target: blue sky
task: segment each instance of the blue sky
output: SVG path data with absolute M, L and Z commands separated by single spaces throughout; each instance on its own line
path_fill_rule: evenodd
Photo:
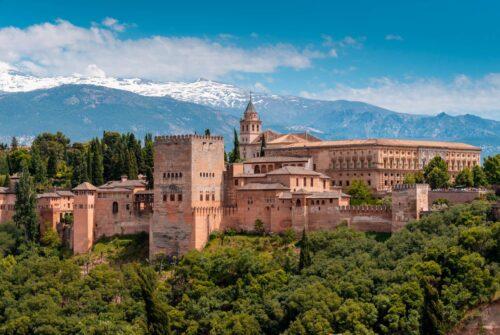
M 232 83 L 255 90 L 325 99 L 348 99 L 365 101 L 403 112 L 433 114 L 443 111 L 453 114 L 472 113 L 500 120 L 500 7 L 499 1 L 216 1 L 42 1 L 0 0 L 0 61 L 21 70 L 41 76 L 67 75 L 72 73 L 95 74 L 90 69 L 96 69 L 108 76 L 138 77 L 161 81 L 176 80 L 189 81 L 201 77 Z

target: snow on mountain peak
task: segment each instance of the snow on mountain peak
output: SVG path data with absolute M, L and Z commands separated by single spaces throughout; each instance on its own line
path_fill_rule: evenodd
M 0 63 L 0 91 L 9 92 L 25 92 L 40 89 L 46 89 L 68 84 L 84 84 L 100 86 L 128 91 L 145 96 L 169 96 L 175 99 L 185 101 L 216 107 L 231 108 L 242 108 L 248 99 L 248 92 L 238 87 L 201 78 L 194 82 L 155 82 L 134 78 L 127 79 L 108 77 L 96 67 L 92 67 L 86 72 L 92 75 L 86 76 L 78 74 L 71 76 L 45 77 L 38 77 L 17 72 L 16 70 L 5 63 Z

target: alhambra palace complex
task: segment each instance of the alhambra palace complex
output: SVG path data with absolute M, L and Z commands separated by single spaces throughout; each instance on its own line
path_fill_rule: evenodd
M 439 154 L 447 163 L 452 177 L 466 167 L 472 167 L 480 163 L 480 148 L 460 143 L 386 139 L 323 141 L 308 134 L 280 134 L 270 130 L 264 131 L 258 114 L 250 100 L 240 123 L 240 149 L 243 163 L 225 164 L 223 137 L 192 135 L 160 136 L 155 138 L 154 190 L 146 190 L 146 181 L 123 178 L 97 187 L 85 182 L 72 190 L 40 194 L 38 198 L 39 218 L 44 224 L 48 223 L 66 237 L 75 253 L 87 253 L 95 240 L 103 236 L 149 232 L 150 255 L 180 255 L 191 249 L 203 248 L 212 232 L 233 229 L 239 231 L 253 231 L 256 220 L 262 220 L 266 232 L 279 233 L 289 228 L 296 231 L 332 229 L 342 223 L 361 231 L 390 232 L 399 230 L 410 220 L 419 218 L 421 213 L 429 210 L 429 203 L 438 198 L 448 198 L 452 203 L 469 201 L 478 196 L 478 192 L 430 191 L 426 184 L 403 185 L 405 174 L 421 171 L 427 162 Z M 365 180 L 377 193 L 392 193 L 392 206 L 350 206 L 350 197 L 341 191 L 354 180 Z M 0 223 L 10 220 L 14 214 L 15 194 L 11 188 L 0 188 Z M 73 213 L 74 225 L 62 233 L 61 217 Z M 265 155 L 260 158 L 261 142 L 265 139 Z

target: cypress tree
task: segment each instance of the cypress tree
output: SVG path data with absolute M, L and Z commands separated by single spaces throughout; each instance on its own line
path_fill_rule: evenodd
M 0 174 L 5 175 L 10 174 L 8 161 L 7 157 L 7 154 L 5 153 L 0 153 Z
M 153 172 L 152 168 L 148 167 L 146 171 L 147 189 L 153 189 L 154 185 L 154 179 Z
M 92 183 L 95 185 L 100 185 L 104 184 L 104 170 L 103 161 L 102 146 L 99 140 L 96 138 L 91 142 L 92 160 Z
M 265 137 L 266 136 L 262 135 L 261 145 L 260 152 L 260 156 L 263 157 L 265 156 L 265 152 L 266 142 Z
M 148 168 L 152 171 L 154 164 L 154 144 L 152 136 L 153 135 L 149 133 L 145 135 L 144 142 L 144 148 L 142 149 L 143 163 L 144 167 L 143 168 L 146 173 Z
M 13 220 L 17 227 L 23 230 L 26 242 L 38 242 L 39 236 L 39 227 L 36 206 L 36 192 L 27 166 L 24 164 L 19 181 L 16 185 L 16 195 L 15 212 Z
M 14 135 L 14 137 L 12 137 L 10 148 L 14 151 L 18 149 L 19 144 L 17 139 Z
M 300 243 L 300 248 L 299 267 L 299 271 L 311 265 L 312 261 L 310 247 L 310 243 L 306 233 L 305 227 L 303 230 L 302 237 Z
M 6 173 L 3 185 L 5 187 L 10 187 L 10 176 L 11 175 L 7 174 Z
M 32 151 L 31 157 L 30 168 L 30 173 L 34 176 L 34 180 L 36 184 L 43 184 L 46 182 L 47 178 L 46 168 L 44 163 L 40 155 L 39 149 L 35 147 Z
M 137 266 L 136 271 L 141 292 L 142 299 L 144 303 L 148 333 L 152 335 L 167 335 L 171 334 L 169 318 L 164 303 L 163 305 L 156 295 L 157 282 L 158 278 L 154 270 L 150 267 L 143 267 Z
M 128 173 L 128 178 L 134 180 L 138 178 L 138 171 L 137 160 L 135 154 L 131 151 L 129 151 L 128 157 L 129 155 L 128 164 L 128 169 L 127 167 Z
M 57 174 L 57 166 L 58 162 L 57 153 L 54 151 L 50 151 L 50 152 L 47 164 L 47 176 L 50 178 L 55 178 Z
M 87 173 L 87 161 L 85 157 L 85 154 L 80 150 L 78 150 L 74 158 L 73 175 L 72 173 L 71 183 L 72 187 L 76 187 L 78 185 L 83 182 L 89 181 Z
M 239 140 L 238 135 L 236 131 L 236 129 L 234 129 L 234 133 L 233 150 L 231 154 L 231 158 L 230 162 L 233 163 L 241 161 L 239 145 Z

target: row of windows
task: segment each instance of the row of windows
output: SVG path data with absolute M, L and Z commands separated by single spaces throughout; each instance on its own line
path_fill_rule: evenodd
M 332 180 L 332 186 L 350 186 L 350 182 L 349 180 L 345 180 L 344 182 L 341 180 L 340 180 L 337 182 L 336 180 Z M 372 185 L 371 180 L 368 180 L 366 181 L 367 185 L 371 186 Z
M 117 202 L 113 202 L 112 206 L 112 210 L 113 214 L 114 214 L 118 213 L 119 209 L 119 206 Z M 130 209 L 130 204 L 126 204 L 126 210 L 129 211 Z
M 200 172 L 200 177 L 208 178 L 212 178 L 215 177 L 215 173 L 211 172 Z
M 13 210 L 15 209 L 15 205 L 5 204 L 1 204 L 0 206 L 0 210 L 5 210 L 5 209 L 9 210 Z
M 251 126 L 251 130 L 254 131 L 259 131 L 260 127 L 259 125 L 252 124 Z M 241 131 L 251 131 L 248 129 L 250 129 L 249 125 L 241 125 Z
M 167 200 L 172 201 L 170 202 L 176 201 L 176 197 L 178 202 L 182 201 L 183 198 L 181 193 L 177 194 L 177 197 L 176 196 L 175 194 L 171 193 L 168 197 L 167 194 L 163 194 L 163 202 L 166 202 Z
M 175 179 L 182 178 L 182 172 L 164 172 L 163 174 L 163 178 L 166 179 Z
M 215 193 L 208 194 L 210 193 L 206 192 L 205 197 L 203 196 L 203 192 L 200 192 L 200 201 L 204 201 L 205 198 L 205 201 L 210 201 L 210 199 L 213 201 L 215 201 Z
M 78 204 L 80 205 L 75 206 L 76 208 L 81 209 L 90 209 L 94 208 L 94 205 L 92 204 L 86 205 L 82 204 Z

